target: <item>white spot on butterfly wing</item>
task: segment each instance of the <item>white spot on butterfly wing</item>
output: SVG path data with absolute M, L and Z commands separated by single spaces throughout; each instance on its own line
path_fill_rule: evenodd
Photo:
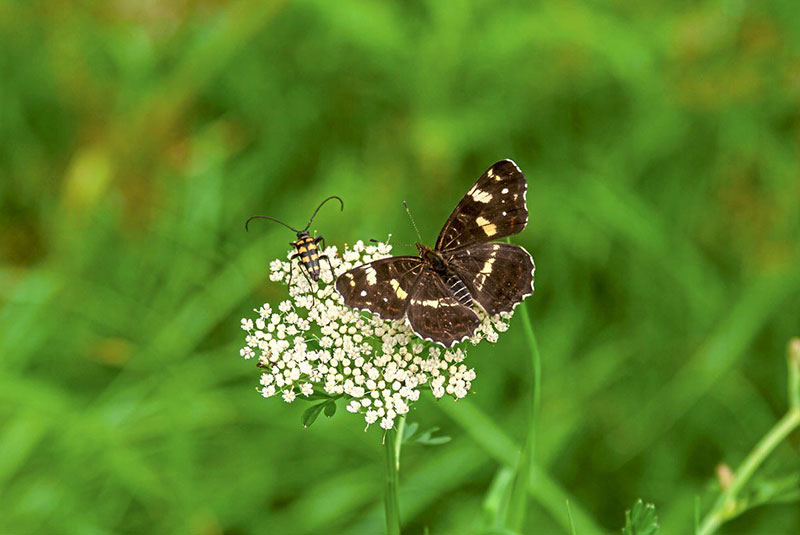
M 477 224 L 482 227 L 487 236 L 492 236 L 497 234 L 497 230 L 496 226 L 489 221 L 484 218 L 479 216 L 476 220 Z
M 504 188 L 501 192 L 502 194 L 506 194 L 510 191 L 509 190 L 508 188 Z
M 362 290 L 360 293 L 361 296 L 364 297 L 368 294 L 367 293 L 365 290 Z
M 377 274 L 375 270 L 372 266 L 367 266 L 366 271 L 365 269 L 367 284 L 372 285 L 376 284 L 377 280 Z
M 401 299 L 405 299 L 408 295 L 408 294 L 402 287 L 401 288 L 399 282 L 395 279 L 390 280 L 390 284 L 395 291 L 397 297 Z
M 489 193 L 483 190 L 475 189 L 471 194 L 474 201 L 486 204 L 486 203 L 490 202 L 493 196 Z

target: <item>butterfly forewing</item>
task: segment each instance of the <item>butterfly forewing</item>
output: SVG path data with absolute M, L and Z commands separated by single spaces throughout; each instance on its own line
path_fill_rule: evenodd
M 451 266 L 459 277 L 465 284 L 471 295 L 489 315 L 512 311 L 514 306 L 533 293 L 534 273 L 535 266 L 531 255 L 521 247 L 513 244 L 493 242 L 480 244 L 460 249 L 447 256 Z
M 408 310 L 408 321 L 413 331 L 422 338 L 436 342 L 449 348 L 454 344 L 472 336 L 480 325 L 480 320 L 476 313 L 470 308 L 462 305 L 454 299 L 441 277 L 432 271 L 426 269 L 420 277 L 419 281 L 412 295 Z
M 472 244 L 494 240 L 521 232 L 526 226 L 528 218 L 526 203 L 527 184 L 523 174 L 512 160 L 502 160 L 491 166 L 468 191 L 447 220 L 437 240 L 435 249 L 441 251 L 454 249 Z
M 471 306 L 474 300 L 490 315 L 511 311 L 514 306 L 533 293 L 534 259 L 520 246 L 491 241 L 521 232 L 526 227 L 528 215 L 525 200 L 527 186 L 524 176 L 512 160 L 503 160 L 490 167 L 467 192 L 448 219 L 439 235 L 434 251 L 418 244 L 421 257 L 398 257 L 375 261 L 342 274 L 337 280 L 336 288 L 350 307 L 368 310 L 386 319 L 399 319 L 406 316 L 413 331 L 423 338 L 448 347 L 474 335 L 482 322 Z
M 424 268 L 423 261 L 417 257 L 406 256 L 382 259 L 352 269 L 339 276 L 336 282 L 336 289 L 342 296 L 347 306 L 372 312 L 385 319 L 400 319 L 405 315 L 411 295 Z

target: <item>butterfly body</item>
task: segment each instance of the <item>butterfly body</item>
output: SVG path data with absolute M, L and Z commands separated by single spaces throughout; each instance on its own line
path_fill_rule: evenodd
M 414 332 L 423 338 L 449 347 L 474 335 L 482 322 L 473 307 L 476 303 L 489 315 L 510 311 L 526 297 L 533 293 L 534 262 L 529 253 L 517 245 L 490 241 L 521 232 L 526 225 L 528 216 L 525 198 L 527 185 L 523 174 L 512 160 L 502 160 L 489 168 L 467 192 L 445 223 L 433 248 L 417 244 L 418 256 L 404 256 L 381 259 L 345 272 L 336 280 L 336 288 L 350 307 L 369 311 L 385 319 L 406 319 Z
M 461 280 L 445 256 L 440 252 L 430 248 L 422 244 L 417 243 L 416 246 L 420 257 L 425 263 L 427 268 L 437 274 L 443 279 L 451 294 L 461 305 L 468 306 L 472 306 L 473 302 L 472 298 L 465 283 Z

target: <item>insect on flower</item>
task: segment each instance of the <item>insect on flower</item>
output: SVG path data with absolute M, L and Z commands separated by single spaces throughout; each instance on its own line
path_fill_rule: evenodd
M 346 305 L 359 310 L 367 310 L 385 319 L 400 320 L 405 318 L 415 333 L 424 339 L 449 347 L 473 336 L 482 322 L 472 307 L 476 303 L 489 315 L 510 312 L 534 291 L 534 262 L 530 254 L 521 246 L 493 241 L 523 231 L 529 218 L 526 202 L 527 183 L 523 174 L 512 160 L 501 160 L 487 169 L 461 200 L 445 223 L 433 249 L 417 242 L 418 256 L 400 256 L 381 259 L 354 268 L 342 274 L 336 281 L 336 289 L 342 296 Z
M 328 201 L 334 199 L 338 200 L 343 211 L 343 200 L 337 196 L 330 196 L 322 201 L 313 213 L 308 223 L 301 231 L 284 222 L 270 216 L 260 215 L 256 215 L 249 218 L 245 225 L 247 231 L 249 223 L 254 219 L 267 219 L 278 223 L 288 228 L 296 233 L 298 239 L 288 243 L 295 249 L 289 259 L 291 261 L 299 257 L 304 276 L 309 275 L 313 281 L 319 281 L 320 277 L 320 260 L 326 260 L 332 270 L 330 263 L 330 258 L 324 255 L 320 255 L 320 243 L 324 250 L 326 246 L 323 236 L 310 236 L 308 229 L 322 206 Z M 291 285 L 291 278 L 293 270 L 290 267 L 290 276 L 289 285 Z
M 241 327 L 246 333 L 240 356 L 258 362 L 260 377 L 258 391 L 265 398 L 275 397 L 289 403 L 305 400 L 325 404 L 325 408 L 340 404 L 350 413 L 359 414 L 367 425 L 377 424 L 384 429 L 392 429 L 398 416 L 406 415 L 423 392 L 428 392 L 436 399 L 446 398 L 461 399 L 467 396 L 476 377 L 474 370 L 466 365 L 466 348 L 444 348 L 419 340 L 405 322 L 382 319 L 376 315 L 369 316 L 347 307 L 333 285 L 336 276 L 363 264 L 390 257 L 392 246 L 385 243 L 366 245 L 360 240 L 340 251 L 333 245 L 320 252 L 330 257 L 333 272 L 323 271 L 318 282 L 311 283 L 308 278 L 296 277 L 289 282 L 290 263 L 281 258 L 270 262 L 270 282 L 288 285 L 289 299 L 273 304 L 266 303 L 254 310 L 256 317 L 242 319 Z M 475 345 L 483 340 L 493 344 L 507 328 L 512 313 L 500 314 L 496 317 L 486 316 L 471 341 Z

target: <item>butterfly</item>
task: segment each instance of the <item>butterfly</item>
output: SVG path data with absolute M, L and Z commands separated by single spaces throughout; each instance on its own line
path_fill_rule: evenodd
M 336 288 L 347 306 L 371 312 L 385 319 L 399 320 L 405 317 L 413 331 L 422 338 L 449 347 L 473 336 L 482 323 L 473 306 L 476 302 L 489 316 L 510 311 L 534 291 L 534 260 L 522 246 L 492 241 L 521 232 L 527 224 L 528 214 L 526 203 L 527 184 L 524 175 L 514 162 L 508 159 L 497 162 L 486 170 L 461 200 L 445 223 L 433 248 L 417 243 L 418 256 L 401 256 L 382 259 L 352 269 L 340 275 L 336 281 Z

